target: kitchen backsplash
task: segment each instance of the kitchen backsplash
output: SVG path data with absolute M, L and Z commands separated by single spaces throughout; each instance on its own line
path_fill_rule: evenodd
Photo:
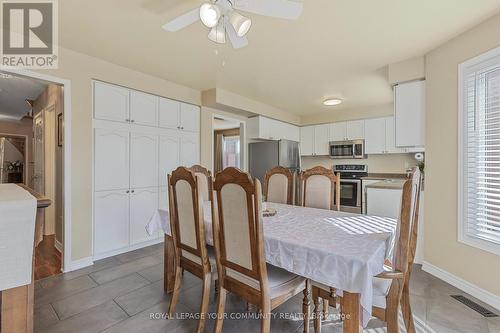
M 302 169 L 308 169 L 318 165 L 330 168 L 335 164 L 364 164 L 368 165 L 368 173 L 405 173 L 405 170 L 418 164 L 414 158 L 414 154 L 404 153 L 406 154 L 394 154 L 374 155 L 370 155 L 365 159 L 332 159 L 326 156 L 302 157 Z

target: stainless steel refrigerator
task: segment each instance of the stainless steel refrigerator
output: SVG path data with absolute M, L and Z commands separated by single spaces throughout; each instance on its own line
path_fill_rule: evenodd
M 300 171 L 300 160 L 299 143 L 294 141 L 286 140 L 281 140 L 277 141 L 272 141 L 249 143 L 249 171 L 252 177 L 258 178 L 263 183 L 267 171 L 276 166 L 281 166 L 289 169 L 293 172 L 297 172 Z

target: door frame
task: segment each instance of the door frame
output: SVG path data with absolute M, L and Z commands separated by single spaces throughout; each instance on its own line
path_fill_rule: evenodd
M 241 119 L 231 117 L 223 114 L 213 113 L 211 117 L 210 129 L 211 129 L 210 133 L 211 139 L 211 146 L 210 153 L 212 157 L 211 160 L 211 168 L 212 172 L 215 168 L 214 144 L 215 146 L 214 138 L 214 134 L 215 130 L 214 125 L 215 118 L 221 118 L 225 120 L 232 121 L 240 123 L 240 166 L 243 171 L 248 171 L 248 159 L 246 130 L 246 121 Z
M 37 79 L 62 86 L 64 90 L 63 97 L 63 115 L 64 119 L 63 146 L 63 210 L 64 214 L 63 233 L 63 254 L 62 266 L 61 268 L 64 273 L 78 268 L 77 263 L 73 263 L 72 256 L 72 219 L 72 203 L 71 199 L 72 193 L 72 174 L 71 161 L 72 155 L 71 142 L 72 134 L 71 127 L 72 129 L 71 88 L 71 81 L 67 79 L 32 71 L 16 69 L 10 69 L 1 67 L 0 71 L 14 75 L 28 78 Z

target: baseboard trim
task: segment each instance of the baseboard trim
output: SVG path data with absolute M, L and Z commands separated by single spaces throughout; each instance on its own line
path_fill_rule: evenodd
M 92 257 L 86 257 L 81 259 L 75 260 L 72 261 L 70 267 L 65 267 L 64 271 L 65 273 L 73 271 L 90 266 L 91 266 L 95 263 L 94 262 Z
M 63 248 L 62 243 L 57 240 L 56 239 L 54 245 L 57 251 L 62 254 L 63 252 Z
M 164 241 L 164 237 L 159 238 L 151 240 L 141 243 L 127 247 L 116 250 L 111 251 L 94 255 L 93 258 L 94 261 L 100 260 L 106 258 L 128 252 L 143 248 L 149 246 L 155 245 L 163 242 Z
M 469 282 L 442 269 L 425 261 L 424 262 L 422 268 L 424 271 L 444 281 L 465 292 L 500 311 L 500 297 Z

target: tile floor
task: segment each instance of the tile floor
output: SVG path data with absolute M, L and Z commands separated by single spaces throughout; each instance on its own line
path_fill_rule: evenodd
M 115 332 L 119 333 L 136 332 L 195 332 L 196 320 L 189 317 L 196 313 L 199 306 L 201 291 L 201 281 L 185 272 L 182 291 L 176 311 L 179 318 L 167 320 L 163 317 L 168 308 L 170 297 L 163 293 L 163 248 L 161 244 L 98 261 L 92 266 L 76 271 L 36 281 L 35 288 L 35 332 L 70 332 L 74 333 Z M 411 290 L 414 315 L 418 332 L 441 333 L 460 333 L 464 332 L 485 333 L 500 333 L 500 318 L 485 318 L 451 298 L 450 294 L 463 294 L 459 290 L 424 272 L 416 265 L 412 278 Z M 302 295 L 298 296 L 276 309 L 275 314 L 286 318 L 278 318 L 272 321 L 271 332 L 302 332 L 302 320 L 293 318 L 293 313 L 301 313 Z M 224 332 L 258 332 L 260 321 L 253 319 L 241 319 L 235 318 L 224 322 Z M 228 295 L 226 311 L 233 314 L 246 313 L 246 304 L 235 296 Z M 373 318 L 365 332 L 371 333 L 386 332 L 384 324 Z M 323 333 L 342 332 L 342 323 L 330 322 L 323 325 Z M 213 332 L 213 321 L 209 319 L 205 332 Z M 211 301 L 210 312 L 215 310 L 215 302 Z M 180 318 L 181 314 L 188 318 Z

